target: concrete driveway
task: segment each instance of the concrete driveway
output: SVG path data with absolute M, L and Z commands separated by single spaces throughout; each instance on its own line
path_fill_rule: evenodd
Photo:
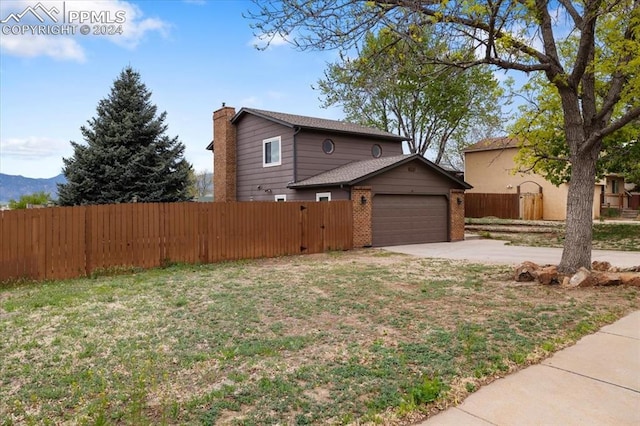
M 433 243 L 382 247 L 383 249 L 393 252 L 403 253 L 419 257 L 432 258 L 442 258 L 464 260 L 482 263 L 516 265 L 526 260 L 541 264 L 558 264 L 561 258 L 562 248 L 507 246 L 505 241 L 486 239 L 468 239 L 463 241 L 455 242 Z M 600 250 L 592 250 L 592 261 L 608 261 L 614 266 L 625 268 L 640 265 L 640 252 Z

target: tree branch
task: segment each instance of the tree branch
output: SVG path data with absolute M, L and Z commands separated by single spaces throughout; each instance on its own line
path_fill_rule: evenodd
M 564 6 L 568 13 L 571 17 L 577 29 L 581 29 L 583 25 L 583 19 L 582 17 L 575 8 L 570 0 L 558 0 L 559 3 Z
M 452 24 L 457 24 L 483 31 L 488 35 L 493 34 L 496 39 L 508 39 L 513 48 L 537 60 L 541 63 L 549 63 L 551 58 L 534 48 L 513 38 L 503 31 L 497 31 L 489 25 L 481 21 L 468 18 L 452 13 L 447 13 L 440 10 L 435 10 L 428 8 L 435 3 L 439 5 L 441 2 L 427 1 L 427 4 L 416 7 L 416 2 L 411 0 L 377 0 L 376 4 L 394 5 L 415 10 L 418 9 L 419 13 L 431 18 L 429 22 L 421 22 L 424 26 L 435 23 Z M 505 61 L 505 65 L 513 62 Z M 514 69 L 523 70 L 523 68 L 519 67 Z M 487 63 L 486 61 L 479 63 Z
M 528 167 L 518 167 L 517 171 L 521 173 L 526 173 L 534 171 L 536 167 L 541 161 L 545 160 L 549 160 L 562 162 L 569 163 L 569 159 L 564 157 L 559 157 L 549 156 L 541 154 L 535 154 L 536 158 L 533 163 L 533 164 Z M 535 153 L 535 148 L 534 151 Z
M 613 73 L 611 83 L 609 87 L 609 90 L 603 102 L 603 104 L 599 113 L 595 115 L 594 120 L 599 121 L 604 119 L 611 114 L 615 105 L 620 99 L 620 95 L 628 77 L 621 72 L 622 66 L 628 64 L 633 59 L 633 55 L 630 53 L 618 61 L 617 70 Z M 630 23 L 625 31 L 624 40 L 626 41 L 633 40 L 633 28 Z M 636 5 L 640 3 L 638 0 L 635 0 Z
M 552 60 L 554 65 L 558 68 L 552 75 L 565 73 L 560 63 L 560 62 L 554 35 L 552 21 L 548 11 L 548 0 L 536 0 L 536 13 L 538 16 L 541 33 L 546 56 Z
M 590 149 L 593 145 L 606 136 L 620 129 L 634 120 L 640 118 L 640 106 L 636 106 L 628 111 L 618 119 L 601 130 L 594 132 L 586 139 L 584 144 L 580 147 L 579 151 L 584 152 Z
M 585 3 L 585 20 L 581 28 L 581 33 L 579 45 L 575 56 L 576 60 L 572 71 L 569 77 L 569 86 L 576 89 L 590 61 L 593 57 L 592 53 L 595 48 L 595 29 L 597 18 L 597 12 L 603 0 L 592 0 Z

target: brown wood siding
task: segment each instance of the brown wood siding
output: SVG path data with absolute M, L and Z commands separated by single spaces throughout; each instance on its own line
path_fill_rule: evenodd
M 374 194 L 378 193 L 399 194 L 448 194 L 451 188 L 463 189 L 444 176 L 431 169 L 419 161 L 411 161 L 393 169 L 359 183 L 358 185 L 371 186 Z
M 380 144 L 383 157 L 402 155 L 402 142 L 397 142 L 377 139 L 373 137 L 367 137 L 333 134 L 322 132 L 301 131 L 296 137 L 297 165 L 297 176 L 295 180 L 299 181 L 354 161 L 372 159 L 371 148 L 374 144 Z M 336 147 L 332 154 L 325 154 L 322 150 L 322 142 L 327 138 L 332 139 Z
M 293 150 L 293 129 L 247 113 L 237 124 L 237 201 L 274 201 L 274 195 L 286 194 L 288 196 L 294 192 L 287 188 L 287 184 L 293 180 L 294 161 Z M 263 159 L 262 152 L 264 139 L 281 136 L 281 166 L 263 167 Z
M 373 197 L 372 232 L 373 232 L 372 241 L 373 246 L 380 246 L 425 243 L 448 241 L 448 209 L 447 198 L 442 195 L 398 195 L 378 194 Z
M 339 188 L 337 185 L 333 187 L 318 188 L 308 189 L 303 189 L 295 190 L 292 195 L 287 195 L 287 201 L 316 201 L 316 194 L 318 193 L 331 192 L 331 201 L 344 200 L 350 200 L 350 189 L 347 187 L 343 188 Z
M 141 203 L 93 206 L 59 207 L 32 210 L 0 211 L 0 281 L 15 279 L 64 279 L 88 275 L 97 270 L 124 267 L 156 267 L 167 261 L 191 263 L 204 263 L 240 259 L 267 257 L 351 249 L 353 242 L 353 223 L 352 204 L 349 200 L 327 203 L 306 202 L 302 203 L 165 203 L 151 204 Z

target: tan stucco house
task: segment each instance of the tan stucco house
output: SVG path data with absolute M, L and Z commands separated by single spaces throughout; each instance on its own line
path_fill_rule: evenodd
M 515 162 L 515 157 L 518 152 L 520 143 L 518 139 L 506 137 L 484 139 L 464 150 L 465 162 L 465 171 L 464 178 L 472 187 L 467 193 L 512 194 L 542 193 L 542 220 L 566 220 L 566 203 L 569 184 L 563 184 L 556 186 L 539 175 L 532 172 L 523 173 L 517 171 L 518 167 Z M 608 182 L 604 180 L 594 184 L 593 218 L 599 218 L 600 214 L 603 189 Z

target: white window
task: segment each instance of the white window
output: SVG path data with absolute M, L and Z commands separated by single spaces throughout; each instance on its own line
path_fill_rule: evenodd
M 611 183 L 612 183 L 612 192 L 613 194 L 617 194 L 619 191 L 619 184 L 618 180 L 614 179 L 613 179 Z
M 316 193 L 316 201 L 331 201 L 331 193 L 329 192 L 325 192 L 321 193 Z
M 276 202 L 286 202 L 286 194 L 282 194 L 284 195 L 275 195 L 275 197 L 274 197 Z
M 280 136 L 264 140 L 263 141 L 263 167 L 268 167 L 281 165 L 281 140 Z

